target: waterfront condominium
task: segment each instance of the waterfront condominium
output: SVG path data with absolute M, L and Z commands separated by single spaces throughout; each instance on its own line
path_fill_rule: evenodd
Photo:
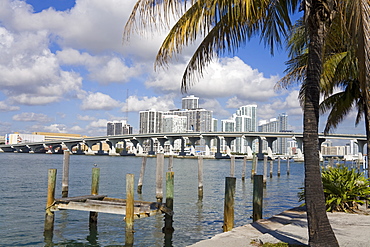
M 131 125 L 126 122 L 128 121 L 124 120 L 120 120 L 122 121 L 108 121 L 107 124 L 107 134 L 108 136 L 113 135 L 118 135 L 131 134 L 133 133 L 133 129 Z
M 278 118 L 273 118 L 268 121 L 264 120 L 261 120 L 259 126 L 259 131 L 262 132 L 288 132 L 288 125 L 287 123 L 288 119 L 288 115 L 284 113 L 283 113 L 278 116 Z M 272 148 L 272 152 L 275 153 L 282 154 L 286 154 L 288 151 L 287 143 L 287 139 L 285 138 L 277 138 L 277 140 L 273 143 Z M 267 151 L 267 142 L 263 141 L 262 147 L 263 151 Z
M 161 133 L 162 131 L 162 120 L 163 112 L 161 111 L 157 111 L 153 109 L 149 109 L 151 110 L 141 111 L 139 112 L 140 116 L 139 125 L 140 123 L 139 132 L 140 134 L 157 133 Z
M 231 119 L 221 121 L 221 131 L 226 132 L 257 132 L 257 105 L 252 104 L 248 105 L 241 106 L 231 118 Z M 256 151 L 256 146 L 255 140 L 251 146 L 244 138 L 238 137 L 235 141 L 231 148 L 232 152 L 243 153 L 247 153 L 247 146 L 250 145 L 252 149 L 252 150 Z M 222 146 L 226 145 L 223 141 Z
M 191 110 L 200 108 L 199 107 L 199 97 L 195 97 L 194 95 L 192 95 L 182 98 L 182 109 L 186 109 Z

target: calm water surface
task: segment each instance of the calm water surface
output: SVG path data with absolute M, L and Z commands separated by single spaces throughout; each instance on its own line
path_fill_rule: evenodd
M 0 246 L 125 246 L 125 224 L 121 215 L 106 214 L 100 213 L 98 219 L 97 232 L 90 231 L 88 221 L 89 216 L 88 212 L 70 210 L 55 212 L 54 236 L 51 241 L 46 241 L 43 236 L 44 221 L 47 187 L 47 169 L 52 168 L 57 168 L 57 180 L 56 197 L 61 197 L 61 186 L 63 155 L 0 153 L 0 162 L 1 172 L 0 187 L 2 200 L 0 200 Z M 222 232 L 225 177 L 230 176 L 230 160 L 204 160 L 204 196 L 202 201 L 198 201 L 197 159 L 174 159 L 173 170 L 175 174 L 174 209 L 174 232 L 171 240 L 166 242 L 166 246 L 186 246 L 215 235 Z M 127 173 L 134 173 L 136 185 L 139 177 L 142 159 L 138 157 L 86 156 L 70 155 L 69 196 L 77 196 L 90 194 L 91 178 L 91 170 L 96 163 L 100 170 L 100 183 L 99 194 L 105 194 L 110 197 L 125 198 L 125 177 Z M 264 204 L 263 217 L 267 218 L 282 211 L 299 205 L 296 194 L 303 185 L 304 173 L 303 163 L 291 163 L 290 175 L 286 176 L 286 161 L 281 161 L 281 177 L 276 177 L 278 163 L 274 163 L 274 178 L 267 178 L 267 185 L 264 194 Z M 235 227 L 251 223 L 252 207 L 252 185 L 250 177 L 251 161 L 247 163 L 247 179 L 243 182 L 241 178 L 243 160 L 236 160 L 235 174 L 237 179 L 235 201 Z M 164 224 L 162 215 L 135 220 L 134 246 L 165 246 L 165 237 L 161 230 Z M 141 195 L 135 194 L 135 200 L 155 201 L 155 170 L 156 162 L 155 158 L 148 158 L 143 185 L 143 191 Z M 263 174 L 263 163 L 259 163 L 257 174 Z M 165 159 L 165 171 L 169 160 Z

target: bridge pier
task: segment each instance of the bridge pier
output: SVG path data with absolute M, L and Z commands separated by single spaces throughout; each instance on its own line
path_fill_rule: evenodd
M 179 156 L 186 156 L 185 147 L 185 140 L 182 136 L 180 139 L 181 139 L 181 151 L 179 152 Z
M 159 144 L 158 149 L 157 153 L 158 152 L 163 152 L 164 154 L 165 150 L 165 144 L 168 140 L 168 139 L 164 137 L 165 138 L 157 138 Z
M 216 144 L 216 149 L 215 158 L 218 159 L 222 158 L 221 147 L 221 141 L 222 141 L 220 136 L 217 136 L 216 139 L 217 143 Z
M 190 153 L 190 155 L 194 156 L 195 154 L 195 144 L 199 139 L 200 141 L 200 137 L 190 137 L 188 138 L 191 144 Z
M 150 144 L 150 148 L 148 152 L 147 151 L 148 155 L 155 155 L 154 146 L 154 140 L 156 139 L 152 138 L 147 139 L 149 140 Z
M 231 142 L 235 140 L 237 138 L 235 137 L 224 137 L 224 139 L 226 142 L 226 150 L 227 148 L 226 152 L 227 156 L 231 156 Z
M 103 145 L 104 141 L 100 141 L 99 144 L 99 149 L 97 153 L 94 155 L 108 155 L 108 153 L 104 152 L 103 147 Z
M 205 156 L 209 156 L 211 155 L 210 153 L 211 141 L 216 137 L 214 136 L 207 136 L 203 137 L 203 138 L 205 142 Z

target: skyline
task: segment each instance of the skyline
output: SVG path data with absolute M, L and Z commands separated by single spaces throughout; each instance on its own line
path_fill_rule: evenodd
M 106 0 L 49 1 L 36 0 L 22 1 L 0 0 L 1 7 L 0 14 L 0 135 L 12 133 L 55 132 L 99 136 L 106 132 L 106 122 L 124 119 L 128 116 L 128 123 L 134 127 L 134 132 L 138 131 L 139 111 L 154 108 L 158 110 L 167 110 L 181 108 L 181 99 L 187 95 L 195 95 L 200 98 L 200 107 L 213 111 L 214 118 L 219 120 L 228 119 L 241 105 L 258 104 L 258 119 L 271 119 L 282 113 L 289 114 L 289 124 L 292 130 L 297 132 L 302 131 L 302 112 L 298 100 L 299 84 L 286 90 L 274 91 L 274 85 L 284 75 L 286 56 L 284 49 L 275 51 L 275 56 L 271 56 L 257 38 L 253 39 L 237 52 L 214 61 L 207 67 L 203 78 L 193 85 L 187 94 L 181 94 L 181 76 L 194 47 L 186 48 L 177 59 L 172 61 L 168 69 L 160 69 L 155 72 L 153 66 L 156 53 L 167 32 L 148 34 L 144 37 L 133 34 L 129 42 L 123 41 L 122 36 L 124 26 L 136 0 Z M 352 112 L 334 133 L 365 134 L 363 121 L 355 128 L 355 113 Z M 321 117 L 319 131 L 322 131 L 326 118 Z

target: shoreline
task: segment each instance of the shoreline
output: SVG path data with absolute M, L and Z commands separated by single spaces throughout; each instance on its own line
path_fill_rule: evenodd
M 231 231 L 218 234 L 209 239 L 200 241 L 188 246 L 195 247 L 215 247 L 220 246 L 224 247 L 247 246 L 261 246 L 266 243 L 278 243 L 282 242 L 294 245 L 303 246 L 308 246 L 307 216 L 304 207 L 298 207 L 287 210 L 268 219 L 262 219 L 252 223 L 232 229 Z M 370 227 L 370 209 L 363 206 L 359 213 L 354 214 L 341 212 L 327 213 L 330 222 L 334 232 L 341 247 L 357 247 L 370 246 L 368 234 Z

